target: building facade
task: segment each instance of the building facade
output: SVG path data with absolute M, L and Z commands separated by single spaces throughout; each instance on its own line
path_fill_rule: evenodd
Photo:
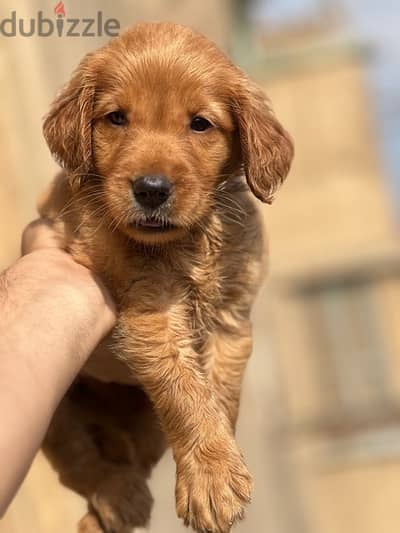
M 357 45 L 332 38 L 312 28 L 291 40 L 289 35 L 269 42 L 269 59 L 258 71 L 279 116 L 294 136 L 297 154 L 292 172 L 272 208 L 263 209 L 270 237 L 271 264 L 265 315 L 257 318 L 269 324 L 274 346 L 273 353 L 278 365 L 280 412 L 270 440 L 276 443 L 277 477 L 281 484 L 282 533 L 393 533 L 398 530 L 397 496 L 400 486 L 400 421 L 399 398 L 400 328 L 400 251 L 394 207 L 383 171 L 384 166 L 377 148 L 377 131 L 373 119 L 373 102 L 368 91 L 365 72 L 369 52 Z

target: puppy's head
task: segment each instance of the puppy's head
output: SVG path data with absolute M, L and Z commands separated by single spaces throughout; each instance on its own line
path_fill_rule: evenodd
M 44 135 L 53 154 L 67 172 L 72 186 L 101 204 L 110 227 L 116 227 L 138 241 L 154 243 L 178 238 L 202 221 L 212 209 L 218 185 L 244 170 L 250 190 L 262 201 L 271 202 L 274 192 L 288 173 L 293 153 L 292 143 L 272 112 L 264 94 L 207 39 L 187 28 L 171 24 L 144 24 L 133 28 L 101 49 L 85 57 L 69 83 L 55 101 L 44 123 Z

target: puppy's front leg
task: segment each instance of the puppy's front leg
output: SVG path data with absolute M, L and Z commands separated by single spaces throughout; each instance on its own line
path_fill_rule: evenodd
M 191 349 L 190 335 L 175 313 L 137 312 L 130 311 L 121 315 L 119 330 L 121 353 L 152 400 L 172 448 L 177 467 L 176 500 L 178 516 L 199 532 L 228 533 L 233 523 L 242 517 L 244 509 L 250 498 L 251 480 L 236 444 L 227 418 L 220 406 L 210 383 L 199 365 L 198 355 Z
M 224 315 L 229 317 L 229 321 L 221 322 L 218 328 L 211 334 L 206 347 L 208 359 L 209 376 L 214 386 L 216 396 L 222 408 L 229 420 L 233 431 L 235 430 L 239 409 L 241 389 L 243 378 L 247 363 L 252 351 L 252 342 L 251 325 L 249 321 L 245 320 L 238 322 L 228 315 Z

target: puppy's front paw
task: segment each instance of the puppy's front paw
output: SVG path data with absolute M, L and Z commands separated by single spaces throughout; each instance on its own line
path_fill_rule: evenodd
M 178 516 L 183 519 L 186 526 L 190 526 L 199 533 L 229 533 L 234 523 L 244 517 L 245 506 L 250 502 L 252 483 L 250 475 L 233 440 L 216 447 L 214 442 L 209 448 L 206 443 L 201 448 L 196 448 L 177 462 L 176 504 Z

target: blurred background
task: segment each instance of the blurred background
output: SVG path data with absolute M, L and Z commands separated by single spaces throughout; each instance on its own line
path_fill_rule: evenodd
M 297 153 L 293 171 L 272 207 L 262 207 L 271 243 L 271 271 L 254 311 L 255 347 L 244 388 L 238 437 L 255 478 L 255 496 L 246 521 L 235 530 L 246 533 L 398 533 L 400 525 L 400 262 L 399 233 L 400 183 L 400 4 L 391 0 L 150 0 L 89 0 L 64 2 L 67 17 L 92 17 L 101 9 L 105 18 L 118 18 L 122 28 L 141 20 L 170 20 L 192 25 L 217 42 L 266 89 L 278 116 L 295 138 Z M 41 136 L 41 121 L 54 95 L 84 53 L 97 47 L 107 39 L 94 37 L 0 37 L 0 240 L 0 268 L 4 268 L 17 257 L 21 229 L 35 214 L 35 199 L 56 170 Z M 81 499 L 62 487 L 40 453 L 25 483 L 0 526 L 0 533 L 72 533 L 85 507 Z M 175 517 L 173 496 L 174 466 L 168 453 L 153 475 L 152 484 L 156 501 L 150 533 L 172 533 L 185 531 Z M 41 0 L 1 0 L 0 21 L 16 9 L 18 18 L 35 18 L 40 9 L 51 19 L 57 2 Z

